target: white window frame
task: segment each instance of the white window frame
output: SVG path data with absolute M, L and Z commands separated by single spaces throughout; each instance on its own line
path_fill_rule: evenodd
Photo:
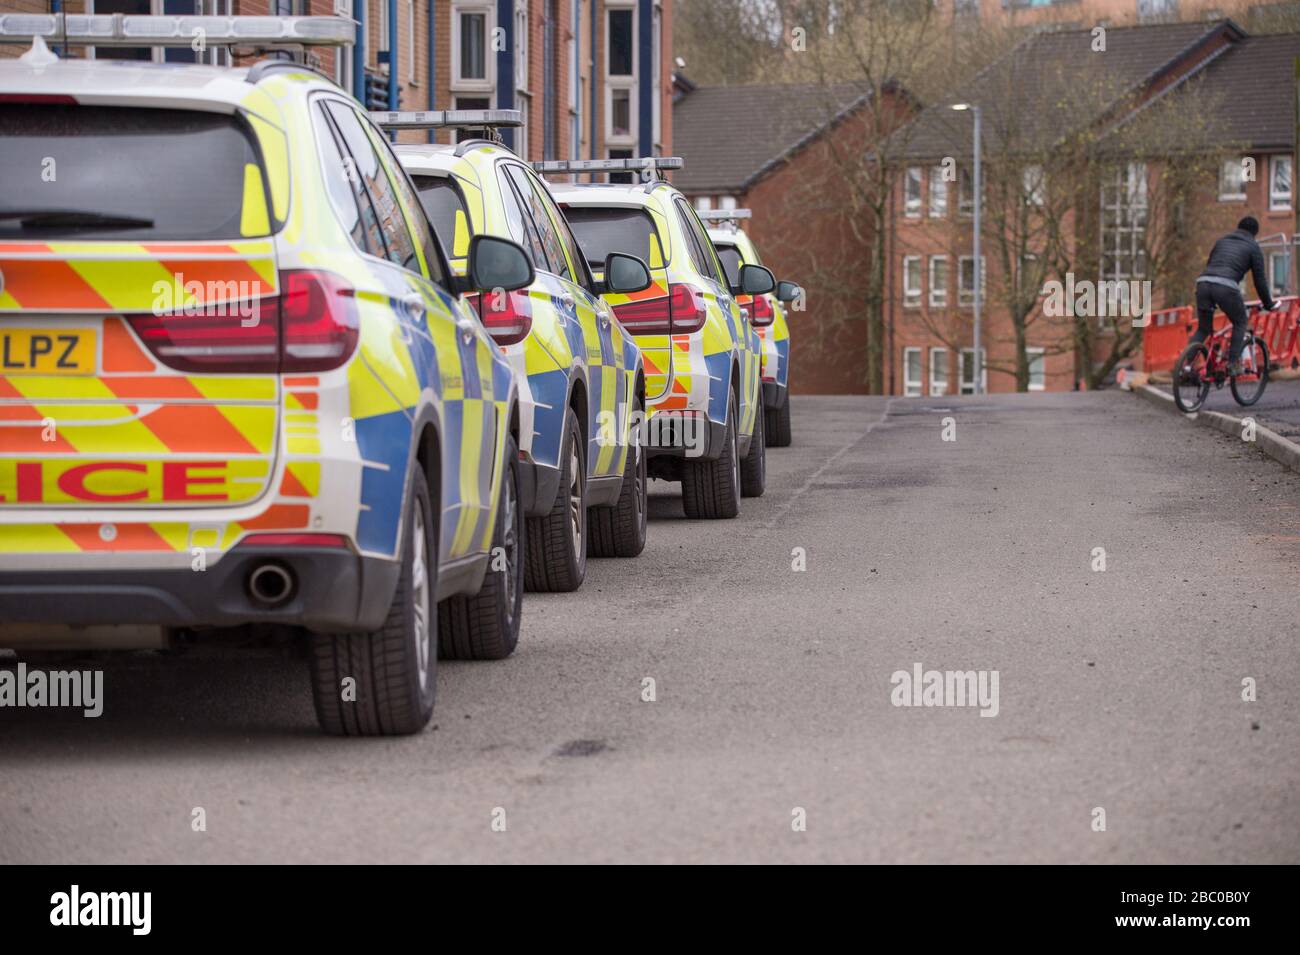
M 418 79 L 416 34 L 417 22 L 417 16 L 415 4 L 415 0 L 407 0 L 407 48 L 406 52 L 407 66 L 407 85 L 418 88 L 420 84 Z
M 934 166 L 930 168 L 929 183 L 929 199 L 927 204 L 928 216 L 932 218 L 946 218 L 948 209 L 948 182 L 943 177 L 943 166 Z
M 922 257 L 918 255 L 903 256 L 903 307 L 908 308 L 919 308 L 922 302 Z M 908 282 L 910 266 L 915 265 L 916 288 L 909 288 Z
M 948 306 L 948 279 L 949 275 L 948 268 L 948 255 L 930 255 L 929 260 L 929 287 L 928 302 L 931 307 L 939 308 Z M 942 265 L 943 279 L 942 284 L 936 281 L 936 265 Z
M 904 178 L 904 213 L 907 218 L 920 218 L 922 210 L 923 200 L 922 186 L 923 176 L 922 168 L 914 166 L 906 168 Z M 909 190 L 915 184 L 915 197 L 909 196 Z
M 933 397 L 946 395 L 949 387 L 949 350 L 945 347 L 931 347 L 929 354 L 929 395 Z M 938 373 L 936 358 L 943 358 L 944 369 L 941 377 Z
M 1046 175 L 1041 165 L 1034 164 L 1024 167 L 1022 171 L 1022 187 L 1027 204 L 1040 207 L 1045 206 L 1046 196 Z
M 957 193 L 957 213 L 959 218 L 973 218 L 974 204 L 974 191 L 973 172 L 969 167 L 963 166 L 958 170 Z M 963 183 L 965 183 L 970 192 L 969 197 L 963 197 L 962 192 Z
M 581 51 L 580 42 L 582 19 L 582 0 L 571 0 L 571 13 L 570 36 L 567 43 L 570 66 L 569 86 L 570 146 L 570 159 L 580 159 L 582 154 L 583 110 L 583 87 L 581 67 Z
M 377 50 L 380 52 L 385 52 L 389 50 L 389 14 L 387 0 L 380 0 L 378 6 L 379 10 L 379 14 L 377 22 Z
M 492 38 L 495 27 L 495 4 L 484 2 L 460 2 L 452 5 L 451 51 L 451 89 L 455 92 L 491 94 L 496 89 L 496 57 L 492 48 Z M 461 17 L 466 14 L 484 14 L 484 34 L 485 78 L 463 78 L 460 59 L 461 41 Z
M 623 148 L 628 147 L 635 149 L 637 137 L 637 91 L 640 66 L 639 59 L 639 19 L 636 14 L 636 0 L 607 0 L 603 9 L 604 24 L 603 77 L 605 82 L 604 111 L 605 141 L 607 147 Z M 632 59 L 630 76 L 611 76 L 610 71 L 611 31 L 609 27 L 609 14 L 617 10 L 630 10 L 632 27 Z M 615 135 L 613 131 L 613 101 L 615 89 L 629 92 L 629 131 L 622 135 Z
M 1270 211 L 1289 211 L 1292 207 L 1294 191 L 1294 163 L 1292 154 L 1278 155 L 1270 157 L 1269 170 L 1269 205 Z M 1288 188 L 1284 193 L 1275 190 L 1274 179 L 1277 168 L 1284 162 L 1288 168 Z
M 695 201 L 695 208 L 699 211 L 710 211 L 713 207 L 713 198 L 710 196 L 698 196 Z
M 910 358 L 914 355 L 916 359 L 916 368 L 923 377 L 924 368 L 922 354 L 924 350 L 920 347 L 914 347 L 910 346 L 903 349 L 903 395 L 909 397 L 919 397 L 923 395 L 923 378 L 914 379 L 910 378 L 911 364 Z
M 974 394 L 974 383 L 973 379 L 968 380 L 965 375 L 966 365 L 965 356 L 974 356 L 974 348 L 962 348 L 959 354 L 959 395 Z M 980 366 L 980 375 L 981 381 L 980 394 L 988 394 L 988 374 L 987 351 L 983 346 L 980 350 L 981 359 Z
M 515 89 L 519 92 L 529 92 L 529 61 L 530 55 L 529 32 L 529 0 L 514 0 L 513 25 L 513 41 L 514 45 L 513 56 Z
M 1290 254 L 1286 252 L 1275 252 L 1271 251 L 1267 253 L 1268 267 L 1268 278 L 1271 292 L 1275 298 L 1283 294 L 1292 294 L 1291 267 Z M 1276 265 L 1279 262 L 1283 263 L 1285 273 L 1284 281 L 1280 283 L 1276 281 Z
M 969 290 L 965 287 L 963 279 L 964 270 L 962 265 L 967 262 L 974 264 L 974 256 L 970 255 L 958 256 L 958 265 L 957 276 L 958 294 L 957 299 L 959 307 L 973 307 L 975 298 L 973 281 Z M 986 257 L 981 255 L 979 268 L 980 288 L 980 299 L 982 304 L 987 301 L 987 276 Z
M 1026 347 L 1025 351 L 1029 363 L 1030 373 L 1028 387 L 1028 391 L 1046 391 L 1046 350 L 1042 347 Z M 1039 384 L 1034 383 L 1033 367 L 1036 359 L 1040 363 L 1042 380 Z
M 1247 197 L 1244 173 L 1241 161 L 1242 157 L 1225 160 L 1220 167 L 1218 196 L 1219 202 L 1238 201 L 1245 201 Z M 1225 191 L 1235 185 L 1239 191 L 1233 192 Z M 1229 170 L 1233 171 L 1229 175 Z

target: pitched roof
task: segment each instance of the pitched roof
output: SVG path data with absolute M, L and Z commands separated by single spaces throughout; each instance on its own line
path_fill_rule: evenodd
M 986 148 L 997 151 L 1003 137 L 1014 135 L 1016 143 L 1028 149 L 1046 147 L 1071 131 L 1084 128 L 1131 94 L 1164 74 L 1175 62 L 1221 34 L 1236 42 L 1246 35 L 1229 20 L 1214 22 L 1190 22 L 1106 28 L 1104 51 L 1095 51 L 1091 28 L 1037 33 L 989 66 L 943 102 L 929 107 L 898 135 L 899 157 L 919 159 L 966 153 L 972 148 L 970 117 L 951 111 L 951 103 L 967 101 L 981 107 Z
M 1221 95 L 1230 108 L 1221 110 L 1214 125 L 1221 141 L 1241 142 L 1260 149 L 1293 148 L 1296 138 L 1295 63 L 1300 54 L 1300 32 L 1247 38 L 1234 46 L 1231 53 L 1216 60 L 1207 67 L 1202 83 L 1212 94 Z
M 828 127 L 835 120 L 864 99 L 863 85 L 774 84 L 696 88 L 673 106 L 673 154 L 684 158 L 684 167 L 673 175 L 673 184 L 686 193 L 740 193 L 776 163 Z

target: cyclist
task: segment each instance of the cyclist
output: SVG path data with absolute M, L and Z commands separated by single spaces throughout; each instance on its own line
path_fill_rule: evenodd
M 1262 251 L 1256 239 L 1259 229 L 1259 222 L 1253 216 L 1246 216 L 1238 222 L 1236 230 L 1218 239 L 1212 249 L 1203 272 L 1196 280 L 1197 329 L 1191 338 L 1191 342 L 1202 342 L 1213 333 L 1213 318 L 1216 308 L 1222 310 L 1233 326 L 1230 342 L 1228 376 L 1235 376 L 1243 373 L 1240 361 L 1247 325 L 1247 313 L 1240 285 L 1247 271 L 1251 272 L 1256 290 L 1264 309 L 1270 311 L 1278 307 L 1269 290 Z

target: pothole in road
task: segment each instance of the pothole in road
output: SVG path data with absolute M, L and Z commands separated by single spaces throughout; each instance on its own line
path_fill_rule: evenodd
M 592 756 L 609 749 L 607 742 L 602 739 L 576 739 L 565 743 L 556 750 L 554 755 L 562 757 L 585 757 Z

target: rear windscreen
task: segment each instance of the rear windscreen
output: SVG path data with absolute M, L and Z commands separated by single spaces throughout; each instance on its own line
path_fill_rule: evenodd
M 743 263 L 737 247 L 733 246 L 715 244 L 715 248 L 722 263 L 728 283 L 733 288 L 739 287 L 739 269 Z
M 267 203 L 259 159 L 246 132 L 234 116 L 206 112 L 122 107 L 0 103 L 0 236 L 41 239 L 65 237 L 108 239 L 228 240 L 268 234 Z
M 605 259 L 610 253 L 617 252 L 632 255 L 650 264 L 650 236 L 656 229 L 649 215 L 640 209 L 565 206 L 564 213 L 588 263 L 594 268 L 603 268 Z
M 449 257 L 459 257 L 467 253 L 454 249 L 457 212 L 461 213 L 468 234 L 469 220 L 464 200 L 459 188 L 450 177 L 415 175 L 413 179 L 423 208 Z

